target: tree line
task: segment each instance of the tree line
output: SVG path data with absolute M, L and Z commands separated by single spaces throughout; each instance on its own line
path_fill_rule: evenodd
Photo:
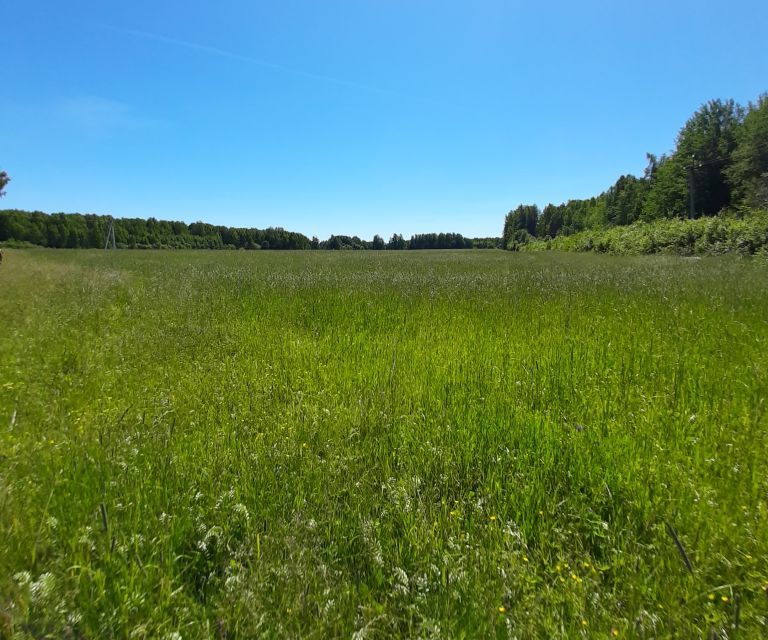
M 7 244 L 24 244 L 55 248 L 104 248 L 110 223 L 114 225 L 115 240 L 117 248 L 160 249 L 216 249 L 349 250 L 465 249 L 472 248 L 494 248 L 500 246 L 500 238 L 466 238 L 457 233 L 436 233 L 412 235 L 409 241 L 399 234 L 392 235 L 388 242 L 378 235 L 368 242 L 356 236 L 334 235 L 324 241 L 278 227 L 265 229 L 227 227 L 198 222 L 187 224 L 183 222 L 133 218 L 113 218 L 101 215 L 30 212 L 19 210 L 0 210 L 0 242 Z
M 217 226 L 201 222 L 189 223 L 158 220 L 151 217 L 147 219 L 131 218 L 119 218 L 113 220 L 116 245 L 121 248 L 223 249 L 227 248 L 260 249 L 310 249 L 310 241 L 306 236 L 280 228 L 258 229 Z M 0 242 L 21 243 L 54 248 L 103 248 L 112 218 L 108 216 L 89 214 L 50 214 L 17 210 L 2 210 L 0 214 Z
M 356 236 L 333 235 L 327 240 L 319 243 L 317 248 L 333 250 L 406 250 L 494 248 L 499 247 L 500 238 L 467 238 L 457 233 L 429 233 L 412 235 L 408 241 L 400 234 L 393 234 L 387 243 L 380 235 L 375 235 L 372 241 L 365 241 Z
M 596 197 L 572 200 L 559 205 L 549 204 L 541 211 L 537 205 L 521 205 L 506 214 L 502 239 L 503 247 L 513 250 L 535 238 L 546 239 L 571 235 L 583 231 L 664 219 L 715 216 L 728 211 L 746 212 L 768 207 L 768 94 L 764 94 L 743 108 L 732 100 L 712 100 L 701 106 L 688 120 L 678 134 L 673 152 L 659 156 L 647 153 L 647 166 L 642 176 L 623 175 L 608 190 Z

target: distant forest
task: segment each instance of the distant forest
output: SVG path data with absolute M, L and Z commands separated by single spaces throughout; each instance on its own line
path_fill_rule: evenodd
M 414 235 L 408 240 L 396 233 L 386 242 L 378 234 L 369 242 L 356 236 L 332 235 L 329 239 L 322 241 L 280 228 L 259 229 L 226 227 L 197 222 L 191 224 L 151 219 L 114 219 L 114 234 L 117 248 L 164 249 L 211 249 L 358 250 L 452 249 L 493 248 L 500 246 L 500 238 L 466 238 L 456 233 L 438 233 Z M 17 210 L 0 210 L 0 243 L 19 246 L 28 245 L 55 248 L 105 248 L 111 217 L 102 215 L 31 212 Z
M 150 219 L 114 219 L 114 237 L 118 248 L 338 250 L 381 250 L 501 248 L 516 250 L 536 240 L 548 241 L 588 231 L 603 231 L 636 223 L 678 219 L 734 215 L 743 218 L 760 209 L 768 209 L 768 93 L 743 108 L 732 100 L 713 100 L 701 106 L 678 133 L 673 152 L 659 156 L 647 153 L 647 166 L 642 176 L 622 175 L 607 191 L 588 199 L 575 199 L 559 205 L 549 204 L 542 210 L 535 204 L 522 204 L 505 216 L 502 238 L 466 238 L 456 233 L 417 234 L 408 239 L 396 233 L 387 241 L 377 234 L 370 242 L 356 236 L 334 235 L 322 241 L 280 228 L 257 229 L 219 226 L 198 222 L 191 224 Z M 111 217 L 101 215 L 30 212 L 15 210 L 0 210 L 0 243 L 19 246 L 30 245 L 60 248 L 97 248 L 105 246 Z M 0 172 L 0 196 L 10 179 L 6 172 Z
M 589 230 L 608 229 L 612 227 L 673 218 L 698 218 L 732 212 L 744 216 L 755 210 L 768 208 L 768 94 L 764 94 L 744 108 L 731 100 L 712 100 L 695 112 L 678 134 L 674 151 L 659 157 L 647 153 L 647 166 L 642 177 L 623 175 L 604 193 L 588 199 L 572 200 L 560 205 L 549 204 L 541 211 L 537 205 L 521 205 L 507 214 L 503 230 L 503 247 L 514 250 L 536 239 L 548 240 Z

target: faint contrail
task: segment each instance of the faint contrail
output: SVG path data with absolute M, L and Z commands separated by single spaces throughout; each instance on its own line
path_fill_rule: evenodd
M 139 38 L 150 40 L 243 62 L 274 70 L 280 71 L 307 78 L 365 91 L 426 102 L 434 102 L 391 90 L 306 71 L 219 48 L 144 31 L 104 25 L 99 25 L 109 30 Z

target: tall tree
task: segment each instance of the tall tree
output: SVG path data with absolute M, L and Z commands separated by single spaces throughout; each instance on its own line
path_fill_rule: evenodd
M 689 196 L 693 191 L 693 207 L 696 215 L 714 215 L 730 204 L 730 186 L 726 173 L 736 146 L 736 135 L 743 116 L 743 110 L 732 100 L 711 100 L 695 112 L 678 134 L 675 152 L 669 157 L 660 159 L 654 170 L 649 193 L 643 208 L 643 216 L 650 219 L 665 217 L 685 217 L 689 208 Z
M 615 184 L 605 193 L 605 214 L 606 222 L 613 225 L 623 225 L 630 224 L 640 219 L 647 190 L 647 181 L 632 175 L 626 175 L 620 177 Z
M 646 171 L 648 183 L 648 192 L 644 201 L 641 215 L 642 219 L 648 221 L 660 218 L 685 217 L 688 205 L 688 182 L 686 165 L 678 157 L 663 155 L 657 159 L 654 155 L 649 167 Z
M 10 178 L 5 171 L 0 171 L 0 197 L 6 194 L 4 190 L 10 179 Z
M 514 210 L 509 212 L 506 217 L 503 232 L 503 245 L 506 247 L 511 240 L 516 236 L 516 232 L 523 230 L 527 232 L 530 236 L 535 236 L 537 232 L 537 225 L 540 213 L 539 209 L 537 205 L 525 205 L 521 204 Z
M 402 250 L 406 249 L 407 243 L 401 234 L 393 234 L 390 239 L 387 245 L 387 249 L 392 250 Z
M 743 121 L 737 132 L 737 146 L 733 153 L 733 161 L 726 171 L 727 177 L 732 190 L 732 199 L 734 204 L 750 207 L 768 207 L 768 94 L 762 94 L 755 105 L 750 103 Z
M 537 235 L 542 238 L 548 237 L 555 237 L 560 231 L 563 226 L 563 205 L 557 206 L 550 203 L 543 210 L 539 218 L 537 225 Z

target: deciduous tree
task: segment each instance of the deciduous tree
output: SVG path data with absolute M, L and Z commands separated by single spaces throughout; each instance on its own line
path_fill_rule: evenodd
M 6 194 L 4 190 L 9 181 L 10 183 L 10 178 L 5 171 L 0 171 L 0 197 Z

